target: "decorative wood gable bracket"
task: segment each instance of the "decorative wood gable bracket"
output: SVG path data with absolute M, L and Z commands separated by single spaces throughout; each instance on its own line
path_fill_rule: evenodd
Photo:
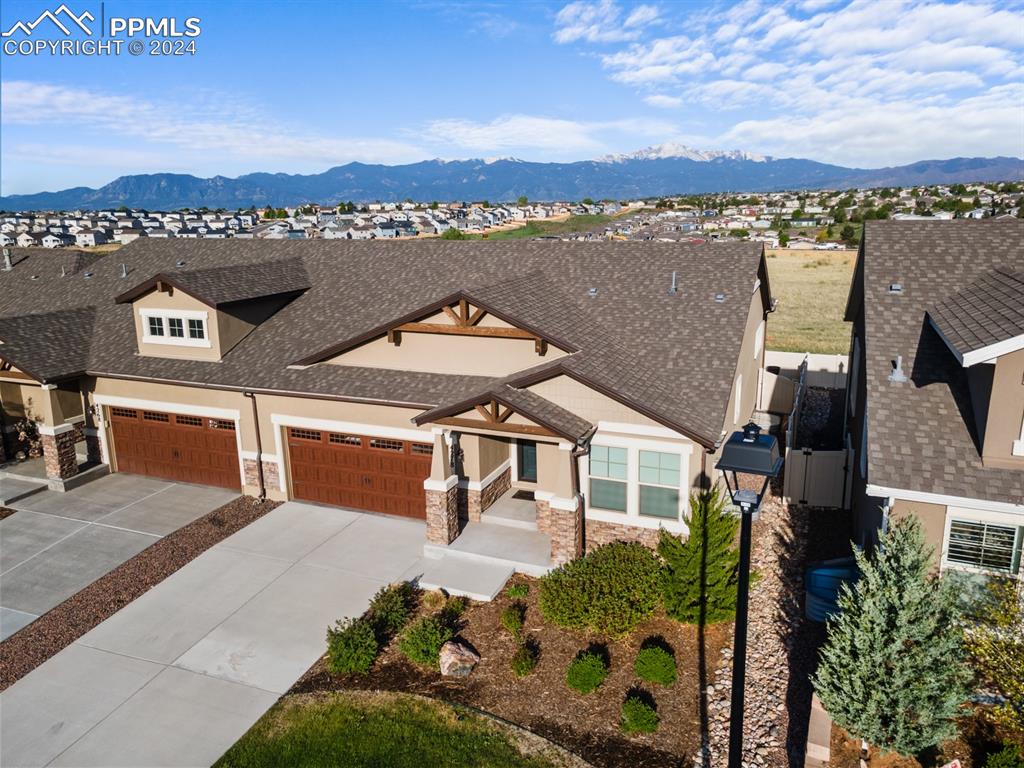
M 419 322 L 406 322 L 388 329 L 387 338 L 389 343 L 400 345 L 402 333 L 426 333 L 452 335 L 534 340 L 536 354 L 543 356 L 547 353 L 547 340 L 531 332 L 519 328 L 509 327 L 479 326 L 479 322 L 487 314 L 487 310 L 473 306 L 463 297 L 455 304 L 442 306 L 443 313 L 453 322 L 451 324 Z
M 474 409 L 480 415 L 481 419 L 458 417 L 447 417 L 438 419 L 435 423 L 464 428 L 473 428 L 492 429 L 505 432 L 537 436 L 559 437 L 557 433 L 543 426 L 508 423 L 508 419 L 517 411 L 492 397 L 487 403 L 475 404 Z
M 0 357 L 0 378 L 14 379 L 32 381 L 36 381 L 33 377 L 15 368 L 12 363 Z

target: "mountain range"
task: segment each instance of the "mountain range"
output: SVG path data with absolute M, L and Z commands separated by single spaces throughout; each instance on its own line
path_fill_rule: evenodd
M 159 173 L 122 176 L 99 188 L 77 187 L 58 191 L 0 197 L 0 210 L 55 210 L 94 209 L 124 206 L 153 209 L 189 207 L 231 208 L 311 202 L 324 203 L 414 200 L 419 201 L 481 200 L 510 201 L 524 195 L 533 200 L 624 199 L 665 195 L 891 186 L 1013 180 L 1024 179 L 1024 159 L 1004 157 L 927 160 L 901 166 L 872 169 L 849 168 L 805 159 L 767 157 L 740 151 L 700 151 L 678 144 L 662 144 L 632 153 L 568 163 L 538 163 L 511 158 L 425 161 L 393 166 L 353 162 L 316 174 L 254 173 L 232 178 L 221 176 L 204 178 L 183 174 Z

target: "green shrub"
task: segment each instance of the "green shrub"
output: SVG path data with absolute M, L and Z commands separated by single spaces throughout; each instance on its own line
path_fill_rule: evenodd
M 516 602 L 508 606 L 502 611 L 500 619 L 502 626 L 518 640 L 521 634 L 525 620 L 525 607 L 522 603 Z
M 652 733 L 657 730 L 660 718 L 654 706 L 641 695 L 630 693 L 624 701 L 621 708 L 621 718 L 620 723 L 622 731 L 628 734 L 641 733 Z
M 519 646 L 516 651 L 511 660 L 511 667 L 514 673 L 518 677 L 523 677 L 531 673 L 536 667 L 539 657 L 539 650 L 535 643 L 527 641 Z
M 985 764 L 985 768 L 1024 768 L 1024 756 L 1022 756 L 1021 751 L 1016 745 L 1006 743 L 1002 750 L 988 755 Z
M 505 591 L 506 596 L 512 599 L 522 599 L 527 597 L 529 593 L 529 584 L 525 583 L 519 583 L 517 584 L 509 585 Z
M 419 619 L 408 626 L 399 638 L 398 649 L 402 654 L 415 663 L 425 666 L 437 666 L 439 659 L 439 652 L 442 645 L 453 637 L 453 632 L 450 626 L 439 616 L 428 616 Z
M 347 619 L 338 621 L 334 627 L 327 630 L 328 658 L 328 667 L 334 674 L 367 673 L 378 655 L 378 644 L 372 626 L 364 619 Z
M 381 588 L 372 599 L 367 614 L 367 619 L 371 625 L 380 644 L 385 644 L 404 627 L 410 615 L 415 595 L 412 585 L 406 581 Z
M 677 671 L 675 658 L 670 652 L 660 645 L 649 645 L 640 649 L 636 658 L 634 668 L 636 676 L 642 680 L 667 686 L 674 684 L 677 678 Z
M 604 657 L 597 653 L 586 651 L 578 655 L 569 665 L 566 675 L 566 682 L 569 687 L 583 694 L 590 693 L 599 687 L 608 675 L 608 666 Z
M 660 600 L 660 565 L 654 554 L 640 543 L 615 542 L 599 548 L 554 570 L 541 579 L 539 606 L 544 618 L 557 625 L 575 629 L 587 629 L 604 634 L 621 636 L 628 633 L 655 610 Z

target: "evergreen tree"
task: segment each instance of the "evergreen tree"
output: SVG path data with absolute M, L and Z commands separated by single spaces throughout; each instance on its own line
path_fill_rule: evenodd
M 878 747 L 912 756 L 956 734 L 955 718 L 969 694 L 970 673 L 964 661 L 965 655 L 954 583 L 932 574 L 931 550 L 925 545 L 917 517 L 911 516 L 896 523 L 882 536 L 873 556 L 855 551 L 860 577 L 854 586 L 843 585 L 838 602 L 840 612 L 829 620 L 827 640 L 812 684 L 826 709 L 838 726 Z
M 735 613 L 737 594 L 737 574 L 739 555 L 735 540 L 740 520 L 728 510 L 717 489 L 691 497 L 691 513 L 687 521 L 689 536 L 685 541 L 661 529 L 658 552 L 665 562 L 663 585 L 663 598 L 667 614 L 672 618 L 685 623 L 715 623 L 731 620 Z

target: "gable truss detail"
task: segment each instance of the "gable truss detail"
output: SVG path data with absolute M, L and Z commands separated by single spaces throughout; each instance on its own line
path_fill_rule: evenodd
M 442 307 L 444 314 L 452 320 L 452 324 L 420 322 L 406 322 L 388 329 L 387 334 L 387 341 L 397 346 L 401 344 L 402 333 L 420 333 L 514 339 L 533 340 L 536 354 L 543 356 L 547 353 L 547 340 L 532 332 L 513 327 L 489 326 L 480 326 L 479 322 L 487 314 L 487 310 L 473 306 L 465 299 L 459 299 L 456 305 L 446 305 Z

